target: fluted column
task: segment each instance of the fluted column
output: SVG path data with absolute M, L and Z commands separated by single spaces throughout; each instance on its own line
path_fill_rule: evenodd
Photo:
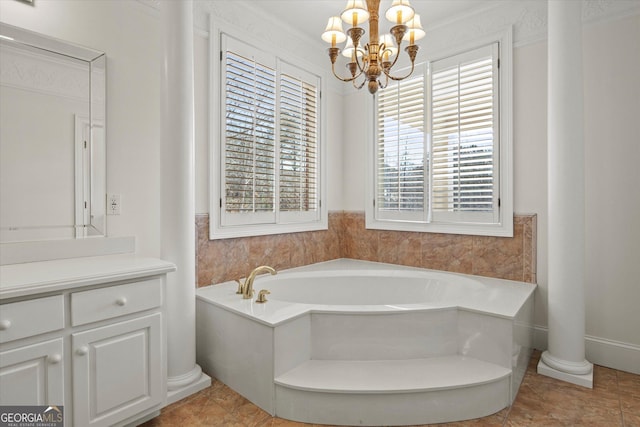
M 167 277 L 168 386 L 168 404 L 176 401 L 210 385 L 210 378 L 203 374 L 195 359 L 195 220 L 194 167 L 194 60 L 193 37 L 193 5 L 191 0 L 160 2 L 162 42 L 163 50 L 161 83 L 161 257 L 176 264 L 178 270 Z
M 582 55 L 582 42 L 581 1 L 555 1 L 548 1 L 548 215 L 548 350 L 543 353 L 538 368 L 538 373 L 587 387 L 593 387 L 592 365 L 585 358 L 585 202 Z

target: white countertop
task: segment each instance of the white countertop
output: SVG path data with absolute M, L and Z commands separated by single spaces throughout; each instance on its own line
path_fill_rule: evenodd
M 75 258 L 6 265 L 0 266 L 0 300 L 63 290 L 111 282 L 119 280 L 125 280 L 168 273 L 176 270 L 176 266 L 170 262 L 148 257 L 144 257 L 134 254 L 120 254 L 114 255 Z

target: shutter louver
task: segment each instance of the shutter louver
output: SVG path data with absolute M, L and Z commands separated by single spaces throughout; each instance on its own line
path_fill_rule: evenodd
M 318 180 L 317 161 L 318 131 L 317 127 L 318 109 L 317 88 L 312 84 L 295 77 L 282 73 L 280 77 L 280 106 L 279 110 L 280 132 L 279 207 L 280 212 L 303 212 L 316 211 L 318 202 Z
M 497 145 L 496 119 L 497 115 L 495 87 L 494 58 L 489 51 L 487 54 L 468 61 L 442 67 L 436 61 L 433 65 L 432 78 L 431 124 L 432 210 L 435 216 L 438 212 L 468 212 L 493 213 L 495 208 L 495 190 L 496 174 L 494 170 L 494 162 Z
M 275 114 L 276 106 L 275 80 L 276 70 L 227 50 L 225 68 L 226 72 L 225 97 L 225 167 L 224 171 L 225 189 L 225 211 L 233 213 L 274 212 L 275 172 Z
M 425 206 L 425 135 L 424 131 L 425 115 L 424 101 L 425 79 L 423 75 L 392 84 L 378 92 L 377 117 L 376 186 L 376 209 L 379 219 L 398 219 L 419 220 L 424 218 Z

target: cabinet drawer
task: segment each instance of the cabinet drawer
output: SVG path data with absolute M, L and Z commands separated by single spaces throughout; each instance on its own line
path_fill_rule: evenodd
M 0 305 L 0 343 L 6 342 L 64 328 L 64 300 L 62 295 L 48 297 L 35 299 Z
M 75 293 L 71 293 L 71 318 L 73 326 L 85 324 L 150 309 L 161 305 L 162 297 L 161 279 L 153 279 L 144 281 Z

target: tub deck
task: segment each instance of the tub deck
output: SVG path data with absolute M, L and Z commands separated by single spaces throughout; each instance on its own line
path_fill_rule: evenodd
M 486 277 L 461 274 L 357 260 L 339 259 L 281 271 L 275 276 L 265 275 L 256 277 L 254 284 L 255 296 L 260 289 L 269 288 L 269 283 L 282 277 L 303 277 L 307 275 L 313 277 L 328 273 L 333 277 L 339 277 L 342 273 L 358 271 L 376 277 L 383 276 L 403 280 L 405 274 L 433 274 L 470 279 L 483 285 L 483 289 L 473 291 L 445 301 L 419 301 L 407 304 L 341 305 L 321 304 L 305 304 L 278 300 L 277 294 L 272 293 L 267 297 L 269 302 L 265 304 L 255 304 L 255 298 L 244 300 L 236 293 L 237 283 L 230 282 L 199 288 L 196 294 L 198 300 L 220 307 L 269 326 L 276 326 L 310 312 L 362 312 L 391 313 L 410 310 L 444 309 L 453 307 L 509 319 L 513 319 L 526 301 L 530 298 L 536 288 L 535 284 Z

